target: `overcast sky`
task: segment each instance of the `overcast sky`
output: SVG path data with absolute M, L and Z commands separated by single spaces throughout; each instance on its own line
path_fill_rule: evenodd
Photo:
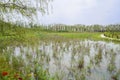
M 60 24 L 58 23 L 63 24 L 88 24 L 86 25 L 93 24 L 103 24 L 101 25 L 108 24 L 113 24 L 120 23 L 120 0 L 53 0 L 53 4 L 52 2 L 53 8 L 52 13 L 48 15 L 43 16 L 43 18 L 39 18 L 39 21 L 44 24 L 53 24 L 55 23 Z

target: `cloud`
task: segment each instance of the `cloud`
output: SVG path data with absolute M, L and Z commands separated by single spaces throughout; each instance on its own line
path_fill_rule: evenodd
M 119 16 L 120 10 L 119 12 L 119 7 L 120 7 L 118 3 L 120 3 L 120 1 L 118 0 L 54 0 L 53 5 L 53 14 L 48 15 L 44 16 L 41 20 L 42 20 L 42 23 L 47 24 L 57 23 L 70 24 L 104 24 L 119 23 L 120 19 L 118 18 Z

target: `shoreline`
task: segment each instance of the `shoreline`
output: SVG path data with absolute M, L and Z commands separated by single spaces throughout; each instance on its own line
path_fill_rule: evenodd
M 101 34 L 101 38 L 104 38 L 112 40 L 116 40 L 120 41 L 120 39 L 113 38 L 107 37 L 103 34 Z

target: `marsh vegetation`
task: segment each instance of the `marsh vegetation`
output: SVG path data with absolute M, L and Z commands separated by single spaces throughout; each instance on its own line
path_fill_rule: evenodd
M 56 25 L 50 26 L 38 26 L 32 25 L 28 28 L 16 24 L 14 25 L 10 23 L 6 23 L 2 22 L 0 26 L 0 31 L 1 29 L 0 36 L 0 80 L 18 80 L 16 79 L 23 80 L 120 80 L 120 42 L 118 41 L 112 41 L 108 39 L 101 38 L 100 35 L 102 34 L 106 34 L 106 36 L 111 32 L 112 28 L 108 27 L 94 26 L 94 28 L 92 28 L 93 26 L 84 27 L 82 26 L 78 26 L 69 27 L 71 26 L 64 27 L 64 25 L 57 27 Z M 112 31 L 117 35 L 119 36 L 119 32 L 120 28 L 117 24 L 117 29 Z M 114 36 L 114 38 L 120 38 L 115 36 Z

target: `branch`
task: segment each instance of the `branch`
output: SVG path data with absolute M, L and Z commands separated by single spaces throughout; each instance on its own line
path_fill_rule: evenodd
M 0 3 L 0 7 L 7 8 L 11 8 L 18 9 L 22 9 L 27 10 L 27 6 L 23 5 L 21 6 L 17 4 L 13 3 Z
M 3 9 L 3 11 L 8 11 L 5 9 L 9 8 L 11 10 L 17 10 L 22 14 L 26 16 L 30 16 L 30 15 L 35 14 L 36 10 L 37 9 L 33 7 L 29 7 L 25 5 L 24 5 L 21 3 L 17 4 L 19 3 L 13 3 L 7 2 L 9 3 L 0 3 L 0 9 Z M 32 13 L 33 14 L 31 14 L 31 13 Z

